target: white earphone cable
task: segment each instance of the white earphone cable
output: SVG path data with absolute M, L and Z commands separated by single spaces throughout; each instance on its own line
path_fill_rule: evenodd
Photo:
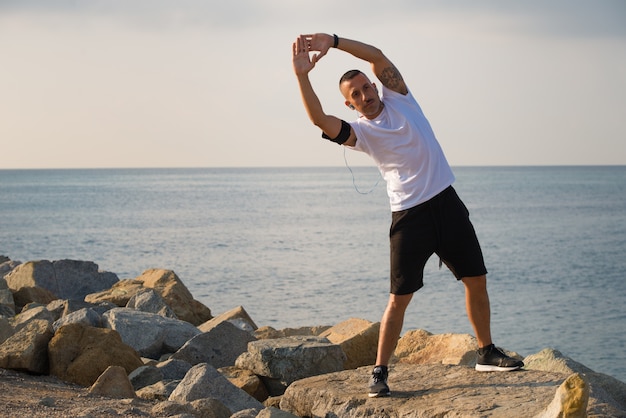
M 380 173 L 376 182 L 369 191 L 365 192 L 362 191 L 357 187 L 354 173 L 351 167 L 349 166 L 346 155 L 346 148 L 344 145 L 343 149 L 343 153 L 344 161 L 346 166 L 350 172 L 352 177 L 352 182 L 355 189 L 359 194 L 366 195 L 372 193 L 378 185 L 381 179 L 382 179 L 382 175 Z

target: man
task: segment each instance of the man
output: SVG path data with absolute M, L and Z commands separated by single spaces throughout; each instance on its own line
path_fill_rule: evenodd
M 312 122 L 322 130 L 324 138 L 370 155 L 376 163 L 386 183 L 392 214 L 392 223 L 390 229 L 390 292 L 388 304 L 382 317 L 376 362 L 369 385 L 369 397 L 389 396 L 390 392 L 387 382 L 389 361 L 401 333 L 405 311 L 415 291 L 423 286 L 423 269 L 428 258 L 436 253 L 465 287 L 467 315 L 474 329 L 479 348 L 476 367 L 477 371 L 511 371 L 523 367 L 523 363 L 506 355 L 492 344 L 490 325 L 490 307 L 486 284 L 486 271 L 481 250 L 466 208 L 452 187 L 454 176 L 428 122 L 397 69 L 381 50 L 370 45 L 328 34 L 300 35 L 293 44 L 293 68 L 298 80 L 304 106 Z M 309 79 L 309 73 L 332 46 L 369 63 L 375 75 L 382 84 L 380 97 L 377 85 L 359 70 L 348 71 L 340 80 L 340 90 L 347 106 L 361 114 L 357 120 L 349 123 L 325 113 Z

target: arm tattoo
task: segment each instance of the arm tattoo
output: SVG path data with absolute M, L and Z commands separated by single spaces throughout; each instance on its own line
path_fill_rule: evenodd
M 384 68 L 378 77 L 384 86 L 392 90 L 397 91 L 404 93 L 406 89 L 403 79 L 401 75 L 395 66 L 390 66 L 385 68 Z

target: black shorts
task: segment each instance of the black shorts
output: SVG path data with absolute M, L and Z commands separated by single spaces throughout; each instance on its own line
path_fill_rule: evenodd
M 448 267 L 457 279 L 483 275 L 487 273 L 481 249 L 467 209 L 451 185 L 438 195 L 426 202 L 409 209 L 392 213 L 392 223 L 390 229 L 390 292 L 397 295 L 410 294 L 420 289 L 423 285 L 423 272 L 426 262 L 433 254 L 437 254 Z

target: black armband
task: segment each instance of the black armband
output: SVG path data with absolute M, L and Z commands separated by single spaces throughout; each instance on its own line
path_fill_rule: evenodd
M 338 46 L 339 41 L 339 37 L 335 34 L 333 36 L 333 48 L 337 48 Z
M 341 120 L 341 125 L 342 123 L 341 129 L 338 135 L 334 138 L 330 138 L 327 134 L 323 132 L 322 135 L 323 138 L 331 141 L 341 145 L 343 144 L 350 138 L 351 128 L 350 124 L 343 120 Z

